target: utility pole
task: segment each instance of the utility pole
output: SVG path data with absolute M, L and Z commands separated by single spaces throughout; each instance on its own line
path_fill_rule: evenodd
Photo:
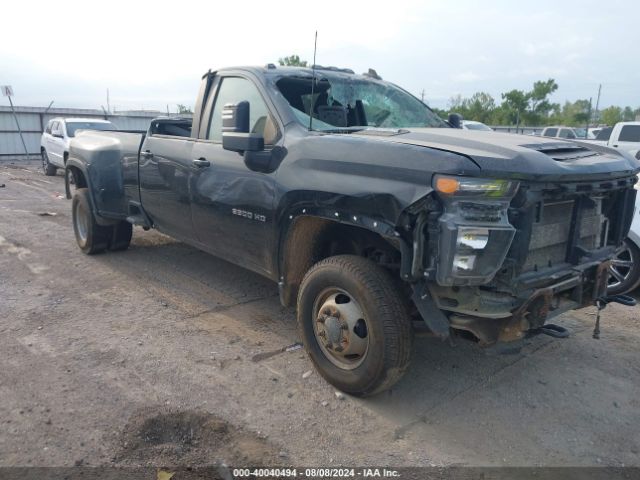
M 13 91 L 11 86 L 8 85 L 0 87 L 4 96 L 8 97 L 11 108 L 14 118 L 25 153 L 28 161 L 30 161 L 30 158 L 27 146 L 23 136 L 17 115 L 12 101 Z
M 599 103 L 601 94 L 601 90 L 602 84 L 599 84 L 598 92 L 595 110 L 595 114 L 594 116 L 598 121 L 599 124 L 599 117 L 598 113 L 599 109 Z
M 425 90 L 423 89 L 422 88 L 421 95 L 421 100 L 423 104 L 424 102 L 425 94 Z
M 109 89 L 107 88 L 106 92 L 107 108 L 107 112 L 109 113 L 111 112 L 110 107 L 110 100 Z
M 589 103 L 589 107 L 587 115 L 587 119 L 585 131 L 585 139 L 589 138 L 588 137 L 588 131 L 590 120 L 592 108 L 592 97 L 590 97 Z

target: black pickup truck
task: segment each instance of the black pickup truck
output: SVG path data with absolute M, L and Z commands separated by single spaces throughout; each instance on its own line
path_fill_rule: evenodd
M 459 331 L 483 345 L 517 342 L 562 312 L 591 305 L 605 292 L 611 257 L 626 235 L 632 219 L 639 162 L 625 153 L 553 139 L 457 129 L 443 120 L 416 98 L 371 71 L 360 76 L 347 69 L 264 66 L 225 69 L 204 74 L 192 118 L 160 118 L 153 121 L 147 133 L 82 131 L 72 142 L 65 172 L 75 186 L 72 205 L 74 230 L 80 250 L 88 254 L 128 248 L 134 224 L 154 229 L 265 276 L 278 284 L 282 305 L 296 307 L 302 341 L 318 371 L 337 388 L 356 395 L 370 395 L 390 387 L 406 370 L 411 356 L 414 325 L 421 319 L 441 339 Z

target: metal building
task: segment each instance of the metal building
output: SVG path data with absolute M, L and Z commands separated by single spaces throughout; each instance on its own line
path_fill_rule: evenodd
M 95 118 L 110 120 L 118 129 L 129 130 L 146 130 L 152 119 L 163 115 L 163 112 L 147 111 L 139 111 L 116 113 L 106 115 L 102 110 L 66 108 L 23 107 L 15 106 L 17 117 L 30 155 L 40 156 L 40 143 L 41 135 L 48 121 L 53 117 Z M 9 106 L 0 106 L 0 160 L 11 158 L 25 158 L 24 148 L 20 139 L 15 119 Z

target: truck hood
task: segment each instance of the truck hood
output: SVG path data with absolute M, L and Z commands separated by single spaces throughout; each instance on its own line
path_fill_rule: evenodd
M 604 147 L 578 142 L 573 142 L 547 138 L 504 133 L 442 128 L 415 128 L 395 131 L 372 129 L 361 131 L 353 134 L 383 141 L 424 147 L 459 154 L 472 160 L 482 171 L 482 175 L 543 181 L 563 180 L 563 181 L 621 177 L 637 173 L 640 169 L 640 163 L 629 155 Z

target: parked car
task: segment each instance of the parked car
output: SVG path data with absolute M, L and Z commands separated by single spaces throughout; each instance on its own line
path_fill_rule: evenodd
M 156 229 L 277 282 L 282 305 L 297 306 L 297 319 L 303 344 L 320 374 L 335 387 L 356 395 L 370 395 L 391 387 L 408 368 L 412 352 L 413 322 L 422 320 L 435 336 L 445 339 L 454 331 L 465 331 L 482 345 L 518 342 L 564 311 L 592 305 L 607 290 L 609 260 L 626 237 L 632 220 L 639 162 L 626 154 L 610 150 L 598 152 L 576 143 L 528 136 L 455 129 L 407 91 L 381 79 L 334 68 L 266 67 L 220 69 L 203 76 L 191 120 L 155 119 L 146 134 L 85 131 L 72 140 L 66 168 L 77 179 L 72 204 L 73 226 L 78 247 L 87 254 L 128 248 L 133 224 Z
M 41 138 L 41 152 L 43 172 L 49 176 L 55 175 L 58 168 L 64 168 L 68 156 L 70 139 L 75 136 L 76 131 L 83 129 L 100 130 L 114 130 L 115 128 L 111 122 L 105 120 L 80 118 L 53 118 L 47 124 Z
M 596 138 L 599 133 L 606 126 L 599 126 L 597 127 L 589 127 L 588 130 L 587 139 L 592 140 L 596 139 Z
M 604 128 L 598 133 L 595 140 L 590 141 L 590 143 L 596 144 L 625 151 L 639 158 L 640 156 L 640 122 L 618 122 L 615 126 Z
M 542 130 L 541 136 L 546 137 L 563 138 L 561 139 L 571 140 L 585 138 L 585 129 L 576 129 L 572 127 L 556 126 L 546 127 Z
M 461 124 L 463 129 L 470 130 L 489 131 L 493 131 L 493 129 L 485 124 L 481 122 L 478 121 L 462 120 Z
M 625 293 L 634 290 L 640 286 L 640 197 L 637 197 L 635 205 L 635 209 L 632 224 L 627 238 L 623 243 L 616 251 L 610 270 L 611 275 L 609 281 L 608 293 L 615 294 Z

